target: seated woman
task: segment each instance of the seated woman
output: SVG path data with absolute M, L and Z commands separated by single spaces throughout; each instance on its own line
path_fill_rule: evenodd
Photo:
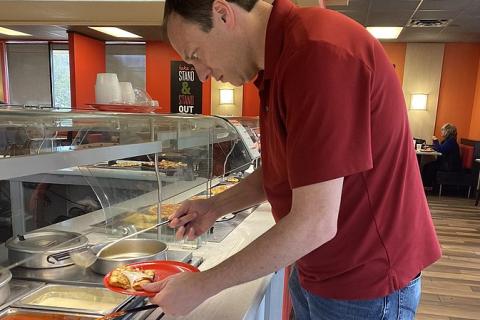
M 422 176 L 423 184 L 426 190 L 432 190 L 435 184 L 435 182 L 437 171 L 460 171 L 462 168 L 460 156 L 459 146 L 457 142 L 457 129 L 453 124 L 447 123 L 442 126 L 441 131 L 442 137 L 444 138 L 440 143 L 437 137 L 433 136 L 433 149 L 443 154 L 435 161 L 425 164 L 422 171 Z

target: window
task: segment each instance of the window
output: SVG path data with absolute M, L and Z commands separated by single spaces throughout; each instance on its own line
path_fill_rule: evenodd
M 49 66 L 49 47 L 47 43 L 31 44 L 15 44 L 7 43 L 7 51 L 8 73 L 10 96 L 10 101 L 12 104 L 27 105 L 51 105 L 51 96 Z
M 50 44 L 43 42 L 38 43 L 7 43 L 7 51 L 8 73 L 10 96 L 10 102 L 13 104 L 39 106 L 50 106 L 61 109 L 71 109 L 69 56 L 68 45 L 60 44 Z
M 69 57 L 69 53 L 68 49 L 58 48 L 58 46 L 53 46 L 51 49 L 51 71 L 52 93 L 53 107 L 60 109 L 71 109 L 70 77 Z

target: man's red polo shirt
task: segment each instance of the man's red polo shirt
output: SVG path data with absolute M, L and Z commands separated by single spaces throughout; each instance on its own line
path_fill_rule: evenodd
M 276 0 L 269 20 L 266 39 L 265 68 L 257 82 L 262 95 L 261 117 L 262 160 L 265 189 L 277 221 L 290 212 L 292 189 L 345 176 L 338 222 L 338 231 L 336 237 L 297 262 L 302 286 L 310 292 L 327 298 L 344 299 L 371 299 L 384 296 L 407 285 L 422 269 L 439 259 L 441 252 L 425 197 L 410 133 L 403 93 L 395 72 L 382 47 L 362 26 L 338 13 L 320 8 L 297 8 L 289 0 Z M 312 219 L 323 212 L 312 212 Z

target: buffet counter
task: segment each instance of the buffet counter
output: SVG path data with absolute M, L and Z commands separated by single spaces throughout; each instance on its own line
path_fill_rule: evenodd
M 161 319 L 197 319 L 221 320 L 232 319 L 258 320 L 265 319 L 281 319 L 281 313 L 283 294 L 284 271 L 280 270 L 279 272 L 264 277 L 226 290 L 206 301 L 189 315 L 185 317 L 171 317 L 165 316 Z M 269 204 L 262 204 L 241 223 L 220 243 L 208 242 L 195 250 L 189 250 L 195 259 L 202 258 L 204 262 L 199 266 L 199 270 L 206 270 L 216 265 L 242 249 L 271 227 L 274 223 Z M 100 215 L 100 211 L 88 214 L 49 227 L 57 229 L 69 230 L 74 229 L 87 234 L 89 241 L 94 242 L 103 241 L 106 234 L 88 233 L 91 223 L 103 219 Z M 156 320 L 163 311 L 158 309 L 152 312 L 143 312 L 130 319 L 141 320 Z M 56 281 L 45 280 L 45 282 L 59 282 L 59 278 L 51 274 L 49 278 Z M 78 279 L 69 284 L 86 285 Z M 58 270 L 79 267 L 74 266 L 48 271 L 54 273 Z
M 226 290 L 207 300 L 189 315 L 184 317 L 165 317 L 161 319 L 197 320 L 201 319 L 216 320 L 237 320 L 242 319 L 246 320 L 263 319 L 280 320 L 281 316 L 283 294 L 284 272 L 281 270 L 276 273 Z M 216 265 L 242 249 L 274 225 L 270 204 L 263 204 L 240 224 L 228 237 L 220 243 L 213 243 L 209 242 L 195 251 L 194 255 L 199 255 L 203 257 L 205 262 L 199 268 L 204 271 Z M 157 310 L 146 319 L 155 320 L 162 311 Z

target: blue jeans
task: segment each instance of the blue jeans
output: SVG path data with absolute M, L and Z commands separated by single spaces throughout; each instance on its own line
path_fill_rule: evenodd
M 402 320 L 406 320 L 415 319 L 416 310 L 420 299 L 421 291 L 421 275 L 414 279 L 405 287 L 387 296 L 372 300 L 343 300 L 327 299 L 313 294 L 302 288 L 300 285 L 296 268 L 294 268 L 289 280 L 289 288 L 296 320 Z

